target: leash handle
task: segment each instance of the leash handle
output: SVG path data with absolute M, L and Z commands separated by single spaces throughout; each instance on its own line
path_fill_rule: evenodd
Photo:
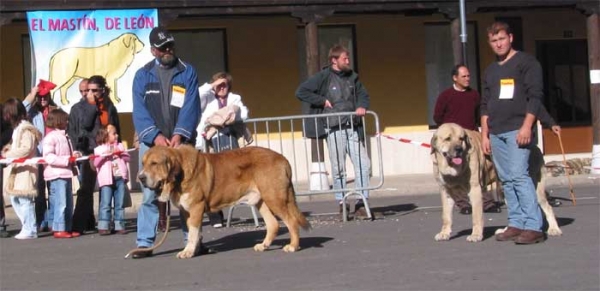
M 563 159 L 563 163 L 565 168 L 565 172 L 569 183 L 571 200 L 574 206 L 575 204 L 576 206 L 576 200 L 571 179 L 568 170 L 568 165 L 566 159 L 565 153 L 562 141 L 561 134 L 557 132 L 557 135 Z

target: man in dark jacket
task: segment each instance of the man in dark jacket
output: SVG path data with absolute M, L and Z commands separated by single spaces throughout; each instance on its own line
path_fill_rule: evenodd
M 72 107 L 70 111 L 67 132 L 69 138 L 72 144 L 74 151 L 78 151 L 85 155 L 93 154 L 93 150 L 96 145 L 95 139 L 97 131 L 100 127 L 99 115 L 96 105 L 89 103 L 86 97 L 87 93 L 88 78 L 80 81 L 79 90 L 82 96 L 81 100 Z M 96 182 L 96 173 L 91 167 L 89 161 L 85 161 L 79 164 L 79 178 L 80 187 L 77 193 L 76 205 L 73 216 L 73 223 L 72 230 L 82 234 L 86 231 L 91 231 L 95 230 L 95 219 L 93 207 L 93 194 Z
M 355 171 L 356 188 L 364 189 L 368 187 L 370 174 L 370 161 L 364 143 L 364 137 L 360 134 L 362 130 L 361 120 L 369 106 L 369 95 L 359 79 L 357 74 L 350 69 L 349 54 L 347 49 L 340 45 L 335 45 L 330 49 L 328 57 L 330 65 L 310 78 L 300 85 L 296 92 L 297 98 L 303 101 L 303 109 L 308 109 L 308 114 L 349 112 L 347 115 L 333 116 L 318 121 L 316 126 L 307 125 L 306 137 L 320 137 L 322 132 L 327 134 L 327 140 L 334 184 L 334 189 L 346 189 L 346 174 L 345 165 L 346 155 L 350 155 Z M 357 200 L 355 207 L 355 219 L 364 219 L 368 217 L 363 200 Z M 343 191 L 335 193 L 336 198 L 340 203 L 340 212 L 343 211 L 342 207 Z M 369 190 L 363 190 L 362 194 L 366 200 L 369 196 Z
M 487 29 L 489 45 L 496 55 L 496 61 L 488 66 L 483 75 L 481 109 L 482 145 L 485 154 L 492 154 L 495 167 L 503 188 L 508 214 L 508 227 L 503 233 L 495 235 L 497 241 L 513 241 L 517 244 L 532 244 L 542 242 L 546 239 L 543 229 L 543 217 L 537 199 L 535 186 L 529 172 L 529 158 L 536 145 L 535 123 L 539 117 L 543 120 L 549 118 L 543 104 L 543 76 L 541 64 L 532 56 L 512 48 L 513 35 L 508 24 L 501 22 L 495 22 Z M 560 127 L 553 125 L 553 132 L 560 134 Z
M 175 40 L 171 33 L 162 27 L 156 27 L 151 31 L 150 36 L 151 53 L 155 58 L 137 71 L 133 83 L 133 120 L 136 132 L 139 138 L 140 148 L 139 156 L 141 161 L 144 154 L 148 149 L 154 146 L 163 146 L 176 147 L 182 144 L 191 142 L 200 118 L 200 104 L 198 78 L 194 68 L 177 57 L 175 53 Z M 157 204 L 157 197 L 154 191 L 142 185 L 143 199 L 138 211 L 137 232 L 137 247 L 142 248 L 150 248 L 154 243 L 156 237 L 159 218 L 159 210 Z M 144 258 L 152 255 L 152 251 L 147 250 L 133 254 L 133 258 Z M 187 227 L 185 222 L 182 218 L 182 229 L 187 240 Z

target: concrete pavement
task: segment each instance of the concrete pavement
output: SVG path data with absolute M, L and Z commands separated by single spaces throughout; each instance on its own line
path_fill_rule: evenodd
M 438 186 L 432 174 L 413 174 L 410 175 L 386 176 L 382 187 L 371 192 L 371 197 L 388 197 L 412 195 L 422 195 L 438 193 Z M 600 175 L 583 174 L 581 175 L 570 176 L 572 182 L 575 187 L 583 185 L 598 185 L 600 182 Z M 298 203 L 314 201 L 325 201 L 334 200 L 334 194 L 319 194 L 308 196 L 297 196 Z M 560 176 L 558 177 L 546 177 L 546 183 L 547 187 L 568 187 L 569 184 L 567 176 Z M 142 193 L 138 191 L 131 193 L 132 197 L 132 207 L 126 209 L 126 213 L 137 213 L 138 208 L 142 200 Z M 6 210 L 7 219 L 16 219 L 15 213 L 10 206 Z M 98 191 L 96 191 L 94 200 L 97 205 L 98 202 Z M 94 208 L 96 212 L 98 208 L 96 204 Z M 5 196 L 5 202 L 9 201 Z M 577 193 L 576 188 L 573 192 Z
M 506 212 L 485 214 L 484 242 L 468 243 L 465 239 L 471 230 L 470 216 L 454 214 L 453 238 L 446 242 L 435 242 L 433 237 L 441 227 L 439 194 L 426 192 L 424 185 L 415 185 L 419 177 L 404 177 L 395 185 L 387 184 L 369 200 L 377 220 L 340 222 L 335 205 L 329 200 L 300 202 L 300 209 L 308 215 L 313 230 L 301 232 L 301 250 L 293 254 L 283 253 L 280 248 L 290 239 L 284 226 L 270 249 L 263 253 L 254 252 L 251 247 L 265 236 L 264 227 L 254 228 L 247 208 L 237 209 L 233 227 L 216 229 L 206 225 L 203 229 L 204 243 L 218 252 L 186 260 L 176 260 L 175 255 L 182 247 L 181 232 L 177 227 L 177 216 L 173 213 L 174 226 L 166 241 L 151 258 L 139 260 L 122 258 L 135 244 L 135 212 L 127 213 L 130 234 L 124 235 L 99 236 L 94 232 L 75 239 L 53 239 L 48 233 L 35 240 L 0 239 L 0 290 L 598 290 L 600 286 L 599 270 L 600 252 L 599 181 L 580 177 L 574 179 L 578 202 L 576 207 L 568 203 L 569 191 L 561 179 L 549 181 L 551 195 L 566 202 L 554 210 L 564 236 L 549 238 L 545 243 L 529 246 L 520 246 L 510 242 L 498 242 L 493 239 L 493 231 L 506 225 Z M 19 222 L 9 219 L 9 230 L 14 234 L 19 229 Z M 422 187 L 422 193 L 416 193 L 417 186 Z

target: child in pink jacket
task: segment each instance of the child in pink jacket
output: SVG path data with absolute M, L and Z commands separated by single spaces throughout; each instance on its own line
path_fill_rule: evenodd
M 46 127 L 52 130 L 46 134 L 43 140 L 42 150 L 44 159 L 47 164 L 44 170 L 44 178 L 49 184 L 49 199 L 51 212 L 49 216 L 48 220 L 52 227 L 54 238 L 67 238 L 78 237 L 80 233 L 71 231 L 72 226 L 73 204 L 72 179 L 74 175 L 75 164 L 75 158 L 80 156 L 80 152 L 73 152 L 71 143 L 65 132 L 68 121 L 68 114 L 60 109 L 53 109 L 48 115 L 46 122 Z
M 115 126 L 109 124 L 99 130 L 96 137 L 96 141 L 98 145 L 94 150 L 95 157 L 93 162 L 97 170 L 97 179 L 100 190 L 100 203 L 98 213 L 98 231 L 100 235 L 108 235 L 112 233 L 109 227 L 111 219 L 111 203 L 114 199 L 114 222 L 116 234 L 126 234 L 123 205 L 126 185 L 129 179 L 129 174 L 128 163 L 130 159 L 129 155 L 125 150 L 123 144 L 118 142 L 118 134 Z

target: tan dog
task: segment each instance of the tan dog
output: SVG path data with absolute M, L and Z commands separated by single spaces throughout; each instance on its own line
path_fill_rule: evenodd
M 478 242 L 483 239 L 483 228 L 484 224 L 482 196 L 488 185 L 496 182 L 497 178 L 493 164 L 489 156 L 484 155 L 481 143 L 481 136 L 479 132 L 466 130 L 454 123 L 448 123 L 440 126 L 431 139 L 431 156 L 435 178 L 440 186 L 440 191 L 442 203 L 442 229 L 435 237 L 436 241 L 449 240 L 452 229 L 452 211 L 455 198 L 468 196 L 472 205 L 472 233 L 467 237 L 467 241 Z M 536 146 L 530 156 L 530 175 L 537 185 L 537 192 L 538 202 L 545 214 L 549 224 L 548 235 L 558 235 L 562 233 L 559 228 L 551 206 L 547 202 L 542 172 L 543 162 L 543 156 Z
M 294 252 L 299 249 L 299 228 L 308 229 L 310 225 L 297 206 L 291 178 L 292 170 L 286 158 L 268 148 L 250 147 L 213 154 L 204 154 L 187 145 L 176 149 L 160 146 L 156 146 L 147 151 L 143 157 L 143 169 L 138 176 L 141 182 L 147 187 L 155 190 L 162 189 L 158 200 L 163 201 L 170 201 L 180 209 L 189 231 L 187 244 L 183 250 L 177 254 L 177 258 L 192 258 L 200 241 L 203 215 L 206 211 L 214 212 L 228 206 L 242 202 L 257 206 L 266 224 L 266 236 L 263 242 L 254 246 L 254 251 L 263 251 L 269 247 L 277 234 L 279 226 L 276 216 L 283 220 L 290 234 L 290 243 L 282 248 L 286 252 Z
M 50 60 L 49 77 L 50 81 L 58 85 L 55 90 L 60 90 L 61 100 L 62 104 L 69 104 L 66 96 L 68 88 L 72 86 L 77 79 L 87 78 L 94 75 L 99 75 L 104 76 L 108 84 L 114 91 L 111 97 L 113 103 L 118 104 L 120 101 L 117 91 L 117 80 L 123 75 L 134 60 L 134 56 L 142 50 L 144 45 L 134 33 L 125 33 L 102 46 L 87 48 L 89 47 L 75 47 L 62 49 L 54 54 Z

